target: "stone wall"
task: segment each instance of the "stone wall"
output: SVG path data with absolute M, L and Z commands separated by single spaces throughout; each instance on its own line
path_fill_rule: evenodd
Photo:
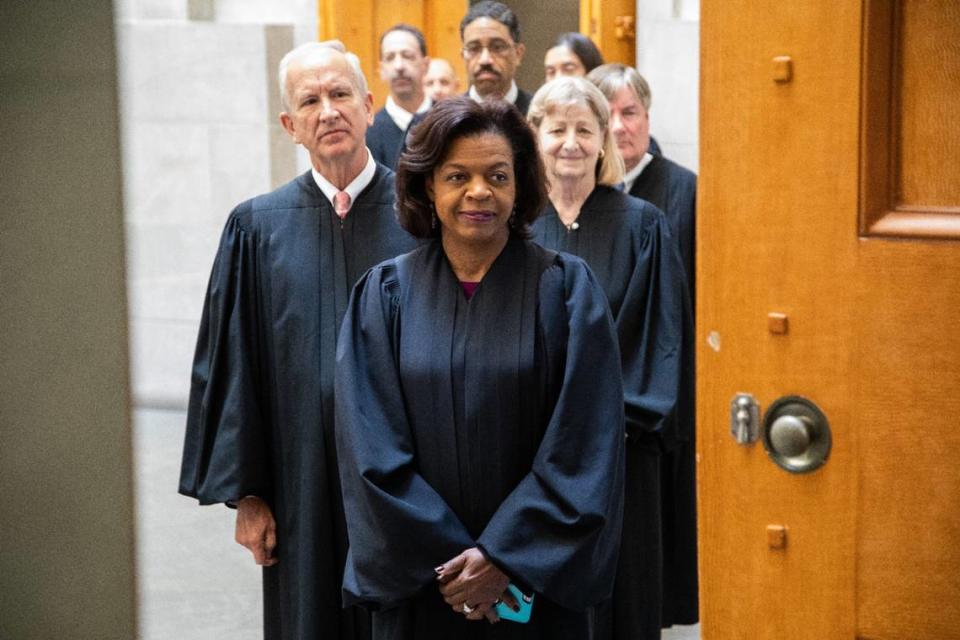
M 278 125 L 279 102 L 275 68 L 281 56 L 295 45 L 316 38 L 316 1 L 291 0 L 266 3 L 252 0 L 118 0 L 118 41 L 127 235 L 133 394 L 137 406 L 184 408 L 190 379 L 190 366 L 204 293 L 222 225 L 235 204 L 290 180 L 306 163 Z
M 699 0 L 637 0 L 637 68 L 650 84 L 653 98 L 650 114 L 652 134 L 662 146 L 667 157 L 695 171 L 698 166 L 699 61 Z

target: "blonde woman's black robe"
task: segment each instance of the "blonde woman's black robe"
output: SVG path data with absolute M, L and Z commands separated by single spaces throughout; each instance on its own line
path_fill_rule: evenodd
M 675 448 L 684 437 L 672 416 L 677 405 L 683 370 L 683 330 L 689 319 L 684 307 L 685 289 L 683 270 L 677 246 L 663 213 L 649 203 L 633 198 L 611 187 L 598 185 L 584 203 L 574 225 L 566 227 L 551 204 L 534 224 L 534 239 L 549 249 L 568 252 L 583 258 L 595 273 L 608 298 L 617 331 L 622 360 L 627 441 L 624 529 L 614 595 L 598 615 L 598 637 L 635 640 L 659 638 L 663 592 L 663 559 L 660 474 L 661 452 Z
M 691 320 L 685 341 L 691 346 L 686 351 L 685 374 L 681 386 L 681 398 L 674 416 L 678 423 L 682 437 L 676 448 L 664 452 L 661 462 L 661 486 L 663 523 L 664 566 L 663 626 L 678 624 L 692 624 L 698 621 L 698 599 L 695 436 L 695 363 L 693 346 L 694 326 Z M 692 318 L 696 291 L 695 284 L 696 174 L 662 156 L 658 151 L 634 182 L 629 195 L 646 200 L 662 210 L 679 245 L 688 287 Z

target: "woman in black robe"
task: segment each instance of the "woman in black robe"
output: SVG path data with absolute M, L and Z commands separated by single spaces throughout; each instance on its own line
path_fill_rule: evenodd
M 543 205 L 545 184 L 533 134 L 513 106 L 455 98 L 438 103 L 416 130 L 399 164 L 397 188 L 401 224 L 415 236 L 431 239 L 419 249 L 374 267 L 356 286 L 341 330 L 336 373 L 337 446 L 350 544 L 344 579 L 344 602 L 372 608 L 374 640 L 459 639 L 591 639 L 595 605 L 611 595 L 622 515 L 623 441 L 622 385 L 616 336 L 602 290 L 582 260 L 543 249 L 528 240 L 528 225 Z M 498 620 L 497 603 L 517 604 L 506 590 L 509 582 L 534 597 L 532 616 L 527 624 Z
M 627 444 L 624 532 L 613 599 L 602 610 L 598 621 L 599 637 L 636 640 L 660 637 L 662 586 L 662 549 L 660 511 L 660 452 L 675 445 L 678 436 L 669 417 L 677 401 L 681 359 L 684 285 L 679 255 L 662 212 L 647 202 L 628 196 L 615 188 L 623 177 L 623 166 L 608 128 L 609 114 L 607 102 L 598 89 L 584 79 L 569 77 L 548 82 L 534 95 L 529 118 L 538 135 L 549 184 L 549 203 L 534 226 L 534 239 L 545 247 L 578 255 L 588 263 L 605 290 L 616 326 L 622 358 Z
M 662 453 L 661 464 L 662 523 L 664 558 L 663 626 L 695 623 L 699 620 L 698 608 L 695 430 L 695 394 L 694 323 L 695 277 L 696 175 L 665 157 L 649 134 L 649 112 L 652 100 L 651 88 L 635 68 L 616 63 L 599 66 L 586 76 L 607 97 L 611 113 L 611 131 L 624 160 L 626 175 L 624 179 L 626 193 L 651 203 L 663 211 L 678 244 L 685 271 L 691 319 L 684 334 L 684 376 L 681 383 L 678 406 L 672 417 L 676 422 L 679 435 L 677 446 Z

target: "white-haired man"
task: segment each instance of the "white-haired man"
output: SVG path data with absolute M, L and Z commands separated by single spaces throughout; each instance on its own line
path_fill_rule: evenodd
M 372 119 L 372 99 L 357 58 L 335 42 L 306 44 L 288 53 L 280 63 L 281 122 L 291 139 L 309 152 L 312 169 L 274 191 L 239 204 L 228 218 L 212 272 L 196 347 L 179 492 L 197 498 L 201 504 L 226 503 L 237 507 L 236 538 L 264 569 L 264 638 L 289 640 L 354 639 L 370 637 L 366 613 L 341 608 L 341 583 L 347 545 L 333 435 L 333 375 L 337 332 L 353 285 L 370 266 L 413 248 L 414 242 L 395 222 L 392 172 L 374 161 L 363 140 Z

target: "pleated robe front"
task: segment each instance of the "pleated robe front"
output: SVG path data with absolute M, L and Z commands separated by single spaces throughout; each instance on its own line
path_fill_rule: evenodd
M 611 593 L 621 524 L 623 467 L 623 404 L 616 339 L 602 291 L 583 261 L 549 252 L 525 240 L 512 237 L 468 301 L 437 241 L 374 269 L 357 286 L 342 329 L 337 358 L 337 440 L 351 545 L 344 577 L 344 601 L 372 608 L 375 640 L 457 639 L 462 640 L 550 639 L 587 640 L 593 637 L 594 607 Z M 530 623 L 469 621 L 442 602 L 433 568 L 476 545 L 524 591 L 537 593 Z

